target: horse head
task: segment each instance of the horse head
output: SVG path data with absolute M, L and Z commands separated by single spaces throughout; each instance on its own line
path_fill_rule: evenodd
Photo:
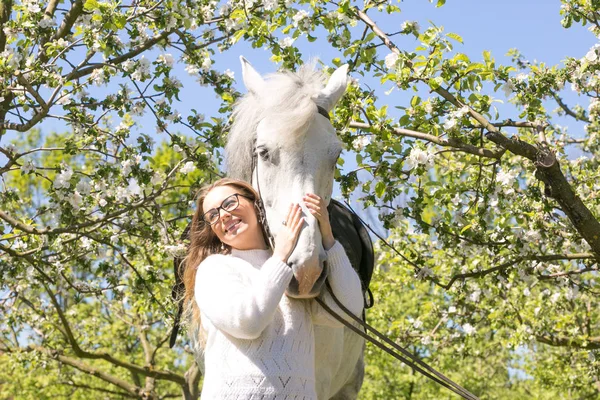
M 252 182 L 261 195 L 271 233 L 276 237 L 281 228 L 290 204 L 294 202 L 301 204 L 306 222 L 302 230 L 296 246 L 288 261 L 295 274 L 286 292 L 290 297 L 305 298 L 315 297 L 319 292 L 327 274 L 327 261 L 317 220 L 302 204 L 302 198 L 307 192 L 316 193 L 328 203 L 331 198 L 336 162 L 342 150 L 342 145 L 327 115 L 346 90 L 348 65 L 338 68 L 331 76 L 325 86 L 323 75 L 311 64 L 303 66 L 296 72 L 280 72 L 263 77 L 241 56 L 244 83 L 248 92 L 236 105 L 234 112 L 234 121 L 229 135 L 226 154 L 229 175 Z

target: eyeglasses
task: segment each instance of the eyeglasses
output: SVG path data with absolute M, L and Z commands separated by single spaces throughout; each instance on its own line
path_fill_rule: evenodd
M 225 198 L 219 207 L 210 209 L 210 210 L 203 214 L 203 220 L 210 225 L 215 224 L 220 218 L 220 211 L 221 209 L 227 212 L 231 212 L 238 208 L 239 204 L 239 200 L 238 196 L 241 196 L 250 200 L 254 200 L 251 197 L 236 193 Z

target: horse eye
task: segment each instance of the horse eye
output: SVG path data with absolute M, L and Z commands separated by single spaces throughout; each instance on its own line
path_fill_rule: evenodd
M 269 153 L 268 149 L 264 147 L 260 147 L 259 149 L 258 147 L 258 153 L 262 160 L 267 161 L 269 158 Z

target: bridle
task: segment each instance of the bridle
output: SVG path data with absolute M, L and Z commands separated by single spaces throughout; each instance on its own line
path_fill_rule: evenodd
M 256 137 L 254 140 L 252 154 L 252 163 L 250 177 L 252 178 L 256 171 L 256 190 L 258 194 L 258 197 L 255 201 L 255 207 L 258 213 L 258 218 L 263 228 L 271 249 L 274 249 L 274 238 L 269 227 L 266 216 L 266 209 L 265 209 L 260 188 L 260 181 L 258 178 L 258 159 L 256 143 Z M 330 116 L 327 110 L 323 107 L 319 105 L 316 105 L 318 114 L 319 114 L 326 118 L 330 121 Z

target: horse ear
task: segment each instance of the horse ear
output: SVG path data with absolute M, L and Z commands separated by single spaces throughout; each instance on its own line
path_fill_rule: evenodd
M 347 87 L 348 79 L 347 77 L 348 73 L 348 64 L 344 64 L 333 72 L 325 88 L 321 90 L 320 94 L 317 97 L 316 102 L 330 112 L 331 110 L 344 93 Z
M 242 56 L 240 56 L 240 60 L 242 67 L 242 71 L 243 81 L 248 91 L 257 94 L 260 90 L 264 83 L 264 81 L 260 74 L 253 68 L 249 61 Z

